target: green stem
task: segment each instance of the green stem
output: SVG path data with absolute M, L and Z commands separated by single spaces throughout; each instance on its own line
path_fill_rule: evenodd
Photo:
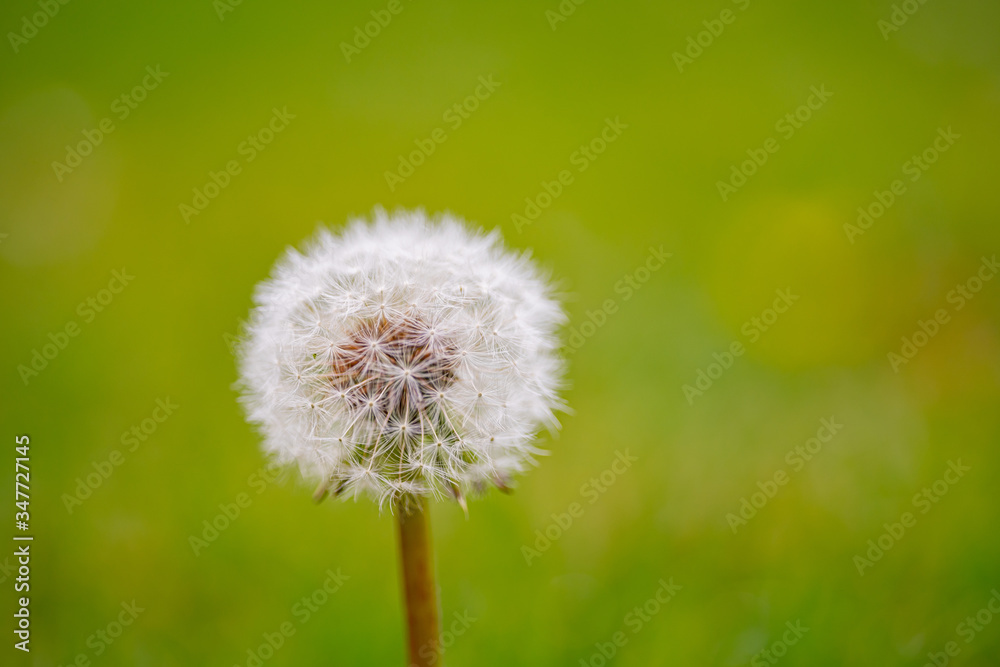
M 428 508 L 425 499 L 411 499 L 409 504 L 400 503 L 396 508 L 403 584 L 408 629 L 409 667 L 440 667 L 440 660 L 438 606 Z

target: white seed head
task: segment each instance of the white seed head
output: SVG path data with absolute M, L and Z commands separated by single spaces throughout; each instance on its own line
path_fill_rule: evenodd
M 563 369 L 556 332 L 565 317 L 547 280 L 526 255 L 505 250 L 498 232 L 471 231 L 462 220 L 446 215 L 431 220 L 421 211 L 390 214 L 377 208 L 373 222 L 354 220 L 339 234 L 321 228 L 302 253 L 291 248 L 256 290 L 255 303 L 239 349 L 240 389 L 249 420 L 263 432 L 265 450 L 281 463 L 296 463 L 303 477 L 320 482 L 336 494 L 371 496 L 381 504 L 424 496 L 464 498 L 495 484 L 505 490 L 512 477 L 534 462 L 536 434 L 544 427 L 558 428 L 554 412 L 563 406 L 558 394 Z

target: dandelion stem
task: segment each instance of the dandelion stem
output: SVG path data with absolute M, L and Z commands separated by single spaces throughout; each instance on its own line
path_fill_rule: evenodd
M 399 543 L 408 630 L 409 667 L 439 667 L 442 663 L 440 659 L 438 606 L 428 509 L 425 498 L 416 498 L 405 504 L 400 502 L 396 507 L 399 527 Z

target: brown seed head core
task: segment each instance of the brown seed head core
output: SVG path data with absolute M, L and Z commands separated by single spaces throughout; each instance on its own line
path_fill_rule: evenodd
M 408 419 L 435 399 L 454 381 L 457 362 L 456 348 L 445 340 L 433 329 L 417 318 L 409 317 L 395 319 L 379 318 L 362 322 L 353 329 L 347 342 L 338 346 L 333 356 L 330 379 L 334 386 L 343 391 L 352 406 L 374 417 Z

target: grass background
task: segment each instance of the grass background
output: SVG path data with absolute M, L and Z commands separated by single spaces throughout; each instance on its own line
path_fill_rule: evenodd
M 230 389 L 236 374 L 227 341 L 249 309 L 251 292 L 286 246 L 301 242 L 321 220 L 336 227 L 376 205 L 446 209 L 504 233 L 511 247 L 529 248 L 563 283 L 574 328 L 610 298 L 619 308 L 571 357 L 570 414 L 544 463 L 509 498 L 494 494 L 472 504 L 470 521 L 451 503 L 433 508 L 443 612 L 477 618 L 444 655 L 449 665 L 598 665 L 594 647 L 624 629 L 628 640 L 609 665 L 743 665 L 799 619 L 809 632 L 781 658 L 781 665 L 920 665 L 951 640 L 962 648 L 954 664 L 997 665 L 1000 620 L 964 642 L 955 627 L 982 608 L 1000 583 L 997 484 L 1000 461 L 1000 281 L 991 281 L 958 313 L 946 296 L 1000 249 L 997 194 L 1000 5 L 984 0 L 926 4 L 885 40 L 878 24 L 894 11 L 886 1 L 705 3 L 585 2 L 553 29 L 546 15 L 557 3 L 410 2 L 348 63 L 340 45 L 387 3 L 243 3 L 222 14 L 210 0 L 171 3 L 69 2 L 16 52 L 7 35 L 0 57 L 0 307 L 3 313 L 0 427 L 11 461 L 15 433 L 32 437 L 32 653 L 25 657 L 11 648 L 14 574 L 2 569 L 3 664 L 68 665 L 82 653 L 96 665 L 239 665 L 287 620 L 297 629 L 266 665 L 390 665 L 404 662 L 393 523 L 366 502 L 314 506 L 294 477 L 259 489 L 250 478 L 266 463 Z M 867 231 L 850 242 L 844 227 L 948 126 L 962 137 Z M 267 122 L 276 106 L 296 117 L 201 213 L 186 223 L 178 209 Z M 958 458 L 972 469 L 861 577 L 852 561 Z M 518 230 L 512 220 L 600 129 L 608 117 L 629 126 L 533 223 Z M 912 361 L 894 371 L 886 357 L 941 307 L 952 317 Z M 748 350 L 691 406 L 681 389 L 736 339 Z M 116 129 L 60 183 L 51 164 L 109 115 Z M 572 503 L 582 501 L 586 513 L 529 566 L 520 550 Z M 735 535 L 725 517 L 782 468 L 791 480 Z M 770 136 L 781 148 L 725 202 L 716 184 Z M 393 191 L 383 175 L 438 126 L 449 138 Z M 125 461 L 82 505 L 67 510 L 63 496 L 117 448 Z M 17 369 L 71 320 L 82 331 L 26 385 Z M 783 460 L 831 415 L 845 428 L 799 472 Z M 119 439 L 167 396 L 181 407 L 137 449 L 127 453 Z M 189 538 L 243 492 L 253 502 L 197 556 Z M 145 611 L 100 656 L 87 640 L 133 598 Z M 673 55 L 727 7 L 736 19 L 680 72 Z M 801 299 L 752 345 L 740 329 L 771 304 L 779 287 Z M 774 126 L 822 84 L 834 95 L 787 141 Z M 627 449 L 640 460 L 590 505 L 580 488 Z M 111 112 L 113 101 L 141 82 L 148 65 L 170 73 L 125 120 Z M 636 634 L 625 619 L 670 577 L 684 588 Z M 614 287 L 660 245 L 674 256 L 627 300 Z M 491 75 L 502 85 L 454 131 L 442 115 Z M 123 268 L 136 278 L 89 323 L 76 309 Z M 330 567 L 351 578 L 303 624 L 292 608 L 321 585 Z M 2 32 L 20 31 L 35 2 L 11 0 L 0 9 Z M 0 492 L 12 498 L 13 474 L 2 475 Z

